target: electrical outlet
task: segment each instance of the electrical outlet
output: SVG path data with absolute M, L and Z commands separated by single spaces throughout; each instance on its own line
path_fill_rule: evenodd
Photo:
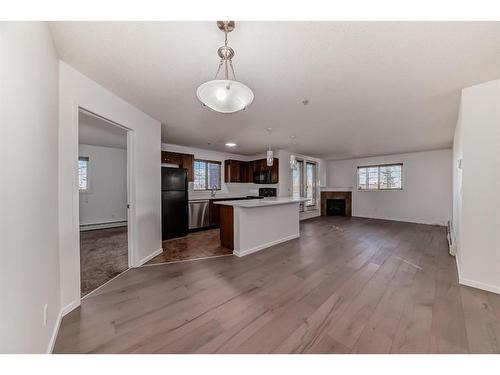
M 47 324 L 48 310 L 48 304 L 45 304 L 43 308 L 42 315 L 42 321 L 44 328 Z

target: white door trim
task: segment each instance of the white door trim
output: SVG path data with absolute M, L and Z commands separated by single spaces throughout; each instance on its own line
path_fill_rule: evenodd
M 79 256 L 77 257 L 75 267 L 78 270 L 76 279 L 78 284 L 73 287 L 78 290 L 77 306 L 81 305 L 81 285 L 80 252 L 80 225 L 79 202 L 80 197 L 78 179 L 79 135 L 79 114 L 81 110 L 87 114 L 103 120 L 126 131 L 127 137 L 127 201 L 128 207 L 127 211 L 128 225 L 127 231 L 128 237 L 128 268 L 136 267 L 136 248 L 135 193 L 135 178 L 134 163 L 135 159 L 133 143 L 134 141 L 134 131 L 131 129 L 116 122 L 111 119 L 101 116 L 84 106 L 75 103 L 75 109 L 74 120 L 76 123 L 76 147 L 72 148 L 77 151 L 74 156 L 74 161 L 73 192 L 74 190 L 73 228 L 76 239 L 76 244 Z

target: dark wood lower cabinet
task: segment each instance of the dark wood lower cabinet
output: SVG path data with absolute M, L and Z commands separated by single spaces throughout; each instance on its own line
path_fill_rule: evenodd
M 213 227 L 219 227 L 220 223 L 220 211 L 221 207 L 227 207 L 225 206 L 218 205 L 213 203 L 218 201 L 239 200 L 244 200 L 247 198 L 222 198 L 218 199 L 216 198 L 214 199 L 210 199 L 209 204 L 209 218 L 210 226 Z
M 213 203 L 218 200 L 212 200 L 212 198 L 209 202 L 209 218 L 210 226 L 213 227 L 219 226 L 220 222 L 220 205 L 217 205 Z
M 220 205 L 220 240 L 222 246 L 231 250 L 234 250 L 234 216 L 233 207 L 231 206 Z

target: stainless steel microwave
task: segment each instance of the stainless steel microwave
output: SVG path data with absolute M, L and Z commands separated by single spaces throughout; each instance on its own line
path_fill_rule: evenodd
M 265 170 L 267 171 L 262 171 L 254 172 L 254 177 L 253 182 L 257 184 L 271 184 L 271 171 L 269 170 Z

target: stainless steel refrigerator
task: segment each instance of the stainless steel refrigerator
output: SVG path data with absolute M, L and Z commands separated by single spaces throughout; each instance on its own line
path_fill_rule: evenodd
M 186 169 L 180 168 L 176 168 L 162 167 L 161 187 L 162 191 L 162 240 L 186 236 L 188 232 L 188 188 L 187 173 Z

